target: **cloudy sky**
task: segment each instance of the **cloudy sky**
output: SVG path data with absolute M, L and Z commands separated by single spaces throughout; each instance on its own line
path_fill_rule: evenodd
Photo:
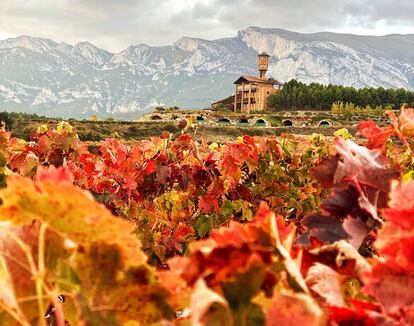
M 24 34 L 51 38 L 57 41 L 72 43 L 85 40 L 112 51 L 119 51 L 131 44 L 145 43 L 151 45 L 161 45 L 170 44 L 182 36 L 187 36 L 211 39 L 235 36 L 238 30 L 248 26 L 277 27 L 302 32 L 328 31 L 378 35 L 394 33 L 414 33 L 414 0 L 324 0 L 0 0 L 0 39 Z

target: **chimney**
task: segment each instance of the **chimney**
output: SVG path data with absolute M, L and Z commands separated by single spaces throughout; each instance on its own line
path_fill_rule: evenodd
M 260 79 L 266 79 L 266 74 L 268 70 L 269 63 L 269 59 L 270 57 L 267 53 L 263 52 L 258 55 L 258 65 L 259 75 Z

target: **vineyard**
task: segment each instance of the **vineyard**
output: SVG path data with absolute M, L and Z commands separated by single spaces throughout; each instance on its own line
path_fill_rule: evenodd
M 232 325 L 236 326 L 333 325 L 414 325 L 414 109 L 403 108 L 399 116 L 387 111 L 390 124 L 382 128 L 372 121 L 361 122 L 358 126 L 359 139 L 355 139 L 345 130 L 338 131 L 333 139 L 315 134 L 309 137 L 284 134 L 277 137 L 240 137 L 226 144 L 197 141 L 191 136 L 191 124 L 181 120 L 177 134 L 167 133 L 128 145 L 115 138 L 104 140 L 98 148 L 90 148 L 80 140 L 71 124 L 62 121 L 55 130 L 42 124 L 27 142 L 13 137 L 3 128 L 0 132 L 0 233 L 0 325 Z

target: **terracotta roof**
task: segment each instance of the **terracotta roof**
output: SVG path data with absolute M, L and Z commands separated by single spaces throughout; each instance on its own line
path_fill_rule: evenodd
M 260 83 L 276 85 L 283 85 L 283 84 L 276 80 L 272 78 L 267 79 L 263 79 L 256 77 L 243 75 L 237 79 L 234 83 L 235 84 L 239 84 L 244 80 L 248 82 Z
M 228 102 L 229 101 L 234 101 L 234 95 L 231 96 L 224 99 L 219 100 L 212 103 L 211 104 L 211 105 L 215 105 Z
M 278 85 L 283 86 L 284 84 L 273 78 L 269 78 L 268 80 L 274 85 Z

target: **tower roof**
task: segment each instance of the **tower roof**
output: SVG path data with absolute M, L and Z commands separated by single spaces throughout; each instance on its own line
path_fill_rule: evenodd
M 263 51 L 263 52 L 259 54 L 259 56 L 270 57 L 270 55 Z

